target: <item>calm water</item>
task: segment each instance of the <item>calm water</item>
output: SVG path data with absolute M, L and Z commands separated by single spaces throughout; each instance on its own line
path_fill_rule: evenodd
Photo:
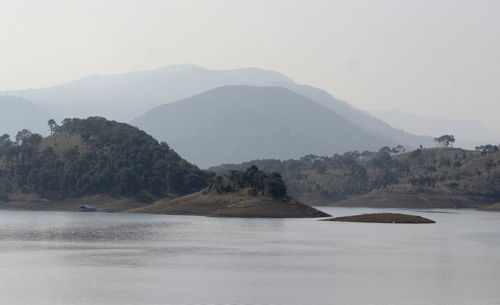
M 70 305 L 75 304 L 145 304 L 187 304 L 206 305 L 213 304 L 320 305 L 324 304 L 371 305 L 430 305 L 477 305 L 500 304 L 500 214 L 465 210 L 445 214 L 405 210 L 435 220 L 435 225 L 399 225 L 319 222 L 311 219 L 268 220 L 264 219 L 236 219 L 172 216 L 53 212 L 0 211 L 0 304 Z M 337 216 L 372 211 L 367 209 L 321 208 Z

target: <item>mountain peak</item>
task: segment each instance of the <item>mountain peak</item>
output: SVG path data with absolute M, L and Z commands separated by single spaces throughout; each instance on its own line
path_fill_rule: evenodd
M 178 72 L 186 71 L 191 70 L 205 70 L 205 68 L 198 65 L 190 64 L 176 64 L 172 65 L 164 66 L 153 70 L 159 71 Z
M 360 150 L 375 149 L 385 144 L 390 145 L 394 144 L 367 132 L 350 123 L 346 119 L 324 106 L 304 96 L 285 88 L 269 86 L 230 85 L 216 88 L 177 102 L 164 104 L 135 119 L 133 123 L 159 139 L 167 142 L 188 160 L 202 167 L 208 167 L 223 163 L 235 163 L 257 159 L 277 158 L 282 159 L 297 158 L 306 154 L 330 155 L 351 150 Z

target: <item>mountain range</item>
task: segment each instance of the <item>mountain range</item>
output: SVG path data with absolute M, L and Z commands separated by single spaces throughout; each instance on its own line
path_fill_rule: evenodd
M 308 154 L 329 154 L 351 150 L 367 150 L 388 145 L 402 144 L 409 148 L 432 145 L 432 137 L 417 136 L 396 128 L 362 110 L 356 108 L 321 89 L 295 83 L 288 77 L 278 72 L 252 68 L 225 70 L 212 70 L 193 65 L 176 65 L 153 70 L 141 71 L 112 75 L 94 75 L 72 82 L 52 87 L 0 92 L 0 96 L 7 95 L 24 98 L 43 111 L 41 126 L 45 126 L 48 116 L 57 118 L 99 116 L 124 122 L 130 122 L 150 132 L 159 139 L 167 142 L 193 162 L 200 160 L 200 164 L 215 165 L 214 162 L 234 162 L 265 157 L 288 158 Z M 203 95 L 207 91 L 207 100 L 213 99 L 213 89 L 228 86 L 249 86 L 245 89 L 233 87 L 231 101 L 211 101 L 212 105 L 217 104 L 236 107 L 230 110 L 226 108 L 211 113 L 213 117 L 204 116 L 205 124 L 201 127 L 195 118 L 200 114 L 188 104 L 182 107 L 177 103 L 189 103 L 191 97 Z M 193 131 L 200 128 L 221 133 L 225 127 L 240 132 L 240 141 L 219 146 L 221 141 L 198 140 L 200 145 L 188 144 L 178 147 L 176 143 L 195 141 L 196 137 L 190 138 L 189 130 Z M 254 103 L 253 118 L 258 122 L 273 120 L 277 125 L 261 125 L 262 133 L 264 126 L 276 128 L 266 133 L 265 141 L 256 146 L 256 140 L 241 137 L 244 133 L 251 136 L 254 132 L 248 129 L 250 116 L 237 111 L 244 109 L 242 102 Z M 226 160 L 220 157 L 224 148 L 246 141 L 252 144 L 249 151 L 232 151 L 232 158 Z M 16 119 L 23 127 L 37 119 L 25 117 L 26 109 L 11 110 L 9 116 Z M 257 108 L 262 106 L 256 100 L 256 96 L 267 102 L 274 113 L 265 114 Z M 232 126 L 221 126 L 221 118 L 226 110 L 232 113 Z M 259 91 L 258 87 L 283 87 L 289 92 L 267 89 Z M 176 115 L 166 113 L 185 107 L 189 112 Z M 300 110 L 303 114 L 292 114 L 288 108 Z M 162 110 L 163 118 L 151 113 Z M 287 130 L 293 130 L 294 136 L 285 136 Z M 205 150 L 205 156 L 191 160 L 190 156 L 201 156 Z M 218 161 L 206 162 L 201 159 L 213 158 Z M 0 121 L 0 130 L 9 127 Z M 235 96 L 238 91 L 249 96 Z M 296 143 L 284 143 L 286 138 Z M 154 124 L 147 120 L 155 117 Z M 176 106 L 166 107 L 176 101 Z M 326 124 L 326 117 L 333 121 Z M 197 97 L 198 104 L 204 98 Z M 290 97 L 290 105 L 285 101 Z M 271 155 L 268 151 L 277 151 Z M 271 134 L 277 138 L 271 139 Z M 298 107 L 299 99 L 302 104 Z
M 152 70 L 140 71 L 111 75 L 94 75 L 72 82 L 47 88 L 10 91 L 0 92 L 0 95 L 20 96 L 42 106 L 49 111 L 61 117 L 77 117 L 100 116 L 123 122 L 127 122 L 159 105 L 180 100 L 220 86 L 241 84 L 246 85 L 264 85 L 293 82 L 288 78 L 277 72 L 248 68 L 218 71 L 205 69 L 194 65 L 174 65 Z

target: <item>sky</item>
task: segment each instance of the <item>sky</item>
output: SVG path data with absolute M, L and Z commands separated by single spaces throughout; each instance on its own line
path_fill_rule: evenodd
M 254 67 L 278 71 L 298 82 L 322 88 L 361 109 L 397 109 L 414 114 L 439 116 L 454 119 L 477 119 L 493 130 L 500 131 L 500 0 L 495 0 L 338 0 L 203 0 L 158 1 L 154 0 L 26 0 L 0 0 L 0 90 L 9 90 L 52 86 L 96 74 L 110 74 L 149 69 L 175 64 L 190 63 L 213 69 Z

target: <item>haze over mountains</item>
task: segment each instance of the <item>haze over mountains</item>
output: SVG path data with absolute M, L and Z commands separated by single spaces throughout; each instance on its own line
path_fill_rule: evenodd
M 407 132 L 417 134 L 432 136 L 450 133 L 454 135 L 457 140 L 456 145 L 464 148 L 473 149 L 476 145 L 491 144 L 496 144 L 500 143 L 500 134 L 487 128 L 477 120 L 454 120 L 433 116 L 424 116 L 405 113 L 398 110 L 393 109 L 391 110 L 374 110 L 369 112 L 374 116 L 394 126 L 398 126 Z
M 339 100 L 326 91 L 321 89 L 306 85 L 293 84 L 282 84 L 281 86 L 288 88 L 298 93 L 308 97 L 316 102 L 321 104 L 327 107 L 346 118 L 352 123 L 368 131 L 385 137 L 393 141 L 408 147 L 417 147 L 421 145 L 427 146 L 432 144 L 432 138 L 428 136 L 422 136 L 417 133 L 416 134 L 412 134 L 400 129 L 398 125 L 390 125 L 382 120 L 379 119 L 364 111 L 354 107 L 346 102 Z
M 132 123 L 159 139 L 167 141 L 176 151 L 187 159 L 202 167 L 207 167 L 223 163 L 235 163 L 253 159 L 274 158 L 286 159 L 297 158 L 310 153 L 325 155 L 352 150 L 378 149 L 381 143 L 396 144 L 383 137 L 378 137 L 351 123 L 343 117 L 306 97 L 284 88 L 277 87 L 225 86 L 180 101 L 159 106 L 139 118 L 135 119 Z
M 9 96 L 0 96 L 0 135 L 7 133 L 13 137 L 15 136 L 17 132 L 23 129 L 27 129 L 40 134 L 44 135 L 48 134 L 47 121 L 50 119 L 55 117 L 44 110 L 42 108 L 27 100 L 19 97 Z
M 289 78 L 278 72 L 252 68 L 248 68 L 228 70 L 212 70 L 193 65 L 175 65 L 152 70 L 131 72 L 122 74 L 101 76 L 96 75 L 72 82 L 48 88 L 34 89 L 0 92 L 0 95 L 7 95 L 20 96 L 30 100 L 42 106 L 48 111 L 62 117 L 85 117 L 97 115 L 116 120 L 126 122 L 149 111 L 153 107 L 183 99 L 221 86 L 236 85 L 271 86 L 278 86 L 290 89 L 328 107 L 355 124 L 369 131 L 394 140 L 400 144 L 411 146 L 422 144 L 432 143 L 429 138 L 414 136 L 392 127 L 367 113 L 353 107 L 347 103 L 337 99 L 324 90 L 305 85 L 296 84 Z
M 103 76 L 97 75 L 53 87 L 2 92 L 0 94 L 23 97 L 56 118 L 100 116 L 128 123 L 134 118 L 133 123 L 147 130 L 160 139 L 170 144 L 190 161 L 200 160 L 201 165 L 215 165 L 219 162 L 237 162 L 264 157 L 282 158 L 297 157 L 306 154 L 329 154 L 351 150 L 362 150 L 373 149 L 388 145 L 402 144 L 409 148 L 432 145 L 432 137 L 417 136 L 395 128 L 365 112 L 337 99 L 326 91 L 306 85 L 296 84 L 289 78 L 277 72 L 251 68 L 228 70 L 212 70 L 193 65 L 176 65 L 153 70 Z M 208 152 L 213 152 L 213 156 L 221 156 L 220 151 L 228 147 L 216 147 L 222 143 L 214 138 L 211 143 L 204 137 L 195 144 L 188 144 L 197 128 L 221 133 L 226 129 L 238 130 L 241 135 L 246 134 L 248 138 L 239 137 L 241 143 L 252 143 L 247 150 L 232 151 L 232 159 L 215 158 L 213 162 L 207 162 Z M 253 86 L 247 88 L 231 89 L 230 100 L 213 101 L 210 94 L 195 99 L 199 103 L 206 98 L 218 111 L 207 111 L 213 117 L 204 116 L 205 123 L 202 127 L 196 119 L 200 114 L 188 105 L 182 106 L 160 107 L 164 117 L 152 115 L 151 110 L 155 107 L 175 102 L 184 103 L 194 96 L 219 87 L 236 85 Z M 257 143 L 257 137 L 253 136 L 250 122 L 251 112 L 256 123 L 273 119 L 273 125 L 260 126 L 263 135 L 265 126 L 276 129 L 265 133 L 267 142 Z M 27 126 L 27 120 L 35 122 L 36 118 L 26 118 L 24 110 L 8 115 L 17 119 L 20 126 Z M 232 125 L 222 125 L 221 118 L 225 112 L 232 113 Z M 280 87 L 288 89 L 279 91 L 269 89 L 260 91 L 255 87 Z M 267 101 L 270 113 L 262 113 L 263 101 Z M 249 113 L 242 113 L 244 102 L 250 103 Z M 170 112 L 184 107 L 185 111 L 174 116 Z M 285 130 L 293 131 L 294 136 L 286 136 Z M 285 139 L 294 140 L 296 144 L 284 143 Z M 45 114 L 41 126 L 46 124 Z M 206 152 L 204 157 L 195 157 L 204 154 L 200 149 Z M 289 108 L 302 113 L 292 113 Z M 200 110 L 207 106 L 199 104 Z M 326 117 L 333 121 L 327 124 Z M 176 143 L 185 143 L 177 148 Z M 7 130 L 1 122 L 0 128 Z M 268 154 L 272 149 L 277 153 Z M 296 101 L 301 101 L 300 108 Z M 322 119 L 315 117 L 320 114 Z
M 43 106 L 50 111 L 62 117 L 77 117 L 100 116 L 124 122 L 128 122 L 134 118 L 148 111 L 153 107 L 166 103 L 183 99 L 220 86 L 241 84 L 246 85 L 266 85 L 292 82 L 289 78 L 277 72 L 248 68 L 229 70 L 210 70 L 194 65 L 174 65 L 153 70 L 132 72 L 113 75 L 94 75 L 72 82 L 48 88 L 19 90 L 15 91 L 0 92 L 0 95 L 10 95 L 23 97 Z

